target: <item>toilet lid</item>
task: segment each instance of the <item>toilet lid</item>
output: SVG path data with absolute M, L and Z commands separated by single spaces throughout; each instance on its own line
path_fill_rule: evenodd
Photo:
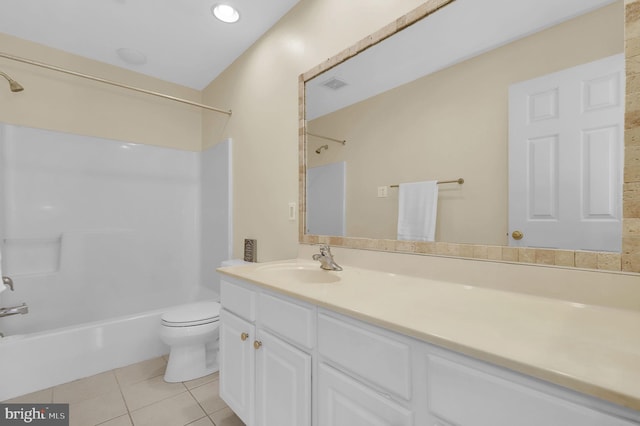
M 181 306 L 166 312 L 161 316 L 162 322 L 166 325 L 183 326 L 207 324 L 218 320 L 220 313 L 220 304 L 217 302 L 198 302 Z

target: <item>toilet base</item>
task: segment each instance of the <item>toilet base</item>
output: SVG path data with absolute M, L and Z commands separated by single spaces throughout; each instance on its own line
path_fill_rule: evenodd
M 200 344 L 172 347 L 169 358 L 164 377 L 164 381 L 172 383 L 177 382 L 182 382 L 199 378 L 216 372 L 219 368 L 217 359 L 207 360 L 207 354 L 206 345 Z

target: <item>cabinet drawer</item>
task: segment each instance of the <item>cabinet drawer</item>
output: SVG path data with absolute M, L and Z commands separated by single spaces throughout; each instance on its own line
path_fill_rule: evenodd
M 479 370 L 434 356 L 430 356 L 428 362 L 428 380 L 429 408 L 432 413 L 448 422 L 461 426 L 565 426 L 569 425 L 592 426 L 630 426 L 634 424 L 610 415 L 573 403 L 552 395 L 500 378 Z
M 411 351 L 409 345 L 399 340 L 393 339 L 377 331 L 372 331 L 362 325 L 351 324 L 344 321 L 321 313 L 318 317 L 318 348 L 321 355 L 332 362 L 389 392 L 407 400 L 411 399 Z
M 221 304 L 223 308 L 239 316 L 252 322 L 255 320 L 256 293 L 253 291 L 236 284 L 233 284 L 227 281 L 223 280 L 221 282 Z
M 408 409 L 388 399 L 362 384 L 321 362 L 318 368 L 319 373 L 318 396 L 318 414 L 320 426 L 363 426 L 380 425 L 413 426 L 413 413 Z
M 258 319 L 261 327 L 267 328 L 285 338 L 306 348 L 311 349 L 314 345 L 315 334 L 314 333 L 314 309 L 277 297 L 267 294 L 261 293 L 258 298 Z

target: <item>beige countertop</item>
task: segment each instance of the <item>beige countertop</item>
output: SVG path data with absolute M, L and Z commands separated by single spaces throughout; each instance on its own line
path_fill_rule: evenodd
M 317 262 L 296 259 L 287 261 L 263 263 L 217 269 L 223 274 L 245 280 L 271 290 L 449 349 L 633 409 L 640 410 L 640 311 L 593 305 L 534 295 L 420 277 L 372 270 L 344 264 L 341 272 L 321 271 Z M 290 270 L 308 271 L 309 279 L 303 283 Z M 318 277 L 337 280 L 333 282 L 314 282 L 316 272 Z

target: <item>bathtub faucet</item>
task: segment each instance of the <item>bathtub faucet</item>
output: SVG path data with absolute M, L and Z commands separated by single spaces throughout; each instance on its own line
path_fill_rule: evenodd
M 20 314 L 27 314 L 28 312 L 28 307 L 25 302 L 21 305 L 8 308 L 0 308 L 0 317 L 10 316 Z

